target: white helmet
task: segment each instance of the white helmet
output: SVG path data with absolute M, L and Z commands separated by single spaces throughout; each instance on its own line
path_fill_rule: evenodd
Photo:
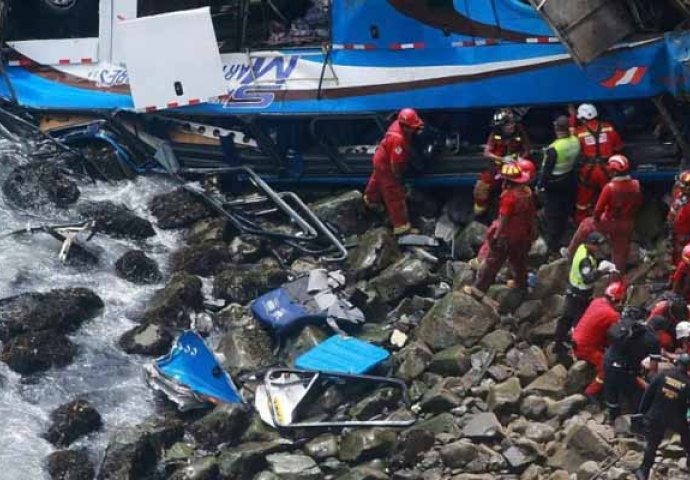
M 676 326 L 676 339 L 679 340 L 685 338 L 689 338 L 690 336 L 690 322 L 684 321 L 683 322 L 679 322 Z
M 597 118 L 598 112 L 595 106 L 591 104 L 582 104 L 578 107 L 577 114 L 577 118 L 580 120 L 591 120 Z

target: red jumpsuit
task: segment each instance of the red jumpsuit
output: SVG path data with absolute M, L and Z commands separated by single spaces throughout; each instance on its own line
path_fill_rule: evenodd
M 672 351 L 675 344 L 675 328 L 678 322 L 670 313 L 670 302 L 663 300 L 658 302 L 653 306 L 647 319 L 649 321 L 656 317 L 662 317 L 668 320 L 670 331 L 664 330 L 658 330 L 655 332 L 662 348 L 667 351 Z
M 521 125 L 517 124 L 513 135 L 509 136 L 504 135 L 500 129 L 492 131 L 487 141 L 485 148 L 485 153 L 503 157 L 514 155 L 525 158 L 529 157 L 529 147 L 524 129 Z M 498 164 L 492 161 L 490 168 L 481 172 L 474 189 L 475 214 L 481 214 L 487 211 L 490 201 L 492 192 L 494 191 L 498 183 L 497 176 L 497 170 Z
M 574 351 L 575 357 L 591 364 L 596 368 L 597 376 L 593 382 L 587 387 L 585 394 L 593 396 L 601 392 L 603 388 L 604 370 L 603 362 L 605 350 L 608 343 L 607 330 L 620 319 L 620 314 L 605 297 L 600 297 L 593 300 L 578 322 L 572 336 L 575 346 Z
M 585 160 L 578 172 L 578 179 L 575 220 L 578 224 L 587 217 L 591 215 L 592 209 L 596 203 L 598 195 L 609 179 L 605 166 L 606 160 L 612 155 L 620 151 L 623 146 L 621 138 L 611 124 L 594 119 L 588 121 L 577 128 L 575 134 L 581 143 L 581 154 Z
M 672 235 L 672 240 L 673 244 L 672 251 L 672 260 L 675 265 L 680 261 L 681 252 L 683 247 L 690 242 L 690 195 L 683 193 L 679 188 L 673 191 L 673 199 L 669 213 L 667 218 Z
M 612 260 L 619 272 L 624 273 L 626 268 L 635 221 L 635 215 L 642 203 L 642 196 L 639 182 L 627 176 L 621 176 L 613 179 L 604 186 L 595 208 L 593 218 L 598 230 L 608 238 L 612 249 Z
M 510 262 L 513 271 L 516 288 L 527 288 L 527 261 L 535 231 L 535 225 L 536 211 L 533 194 L 530 188 L 526 186 L 517 186 L 503 191 L 500 198 L 499 213 L 499 222 L 503 223 L 503 228 L 499 225 L 494 233 L 494 239 L 490 242 L 489 251 L 479 273 L 475 286 L 482 291 L 487 291 L 506 260 Z
M 672 290 L 681 295 L 690 303 L 690 265 L 681 260 L 677 265 L 677 266 L 672 276 Z
M 376 150 L 373 159 L 373 172 L 366 187 L 364 194 L 364 201 L 370 205 L 384 202 L 393 225 L 394 233 L 398 234 L 410 230 L 406 201 L 406 196 L 402 181 L 402 175 L 406 167 L 410 152 L 410 143 L 405 137 L 399 122 L 395 121 L 389 128 Z

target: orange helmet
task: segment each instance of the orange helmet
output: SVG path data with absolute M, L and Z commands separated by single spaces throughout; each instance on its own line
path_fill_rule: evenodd
M 605 289 L 605 296 L 611 301 L 617 303 L 621 302 L 625 297 L 627 289 L 623 282 L 617 281 L 612 283 Z
M 536 179 L 537 171 L 536 167 L 533 162 L 527 159 L 523 158 L 518 158 L 517 163 L 520 168 L 523 172 L 528 174 L 530 183 Z
M 626 174 L 629 170 L 629 161 L 626 156 L 620 154 L 616 154 L 611 156 L 608 160 L 607 165 L 609 172 L 616 174 Z
M 424 123 L 419 116 L 417 112 L 413 109 L 409 108 L 405 108 L 400 111 L 397 119 L 400 124 L 411 128 L 418 129 L 422 127 Z
M 687 245 L 683 247 L 682 253 L 681 255 L 682 259 L 686 264 L 690 264 L 690 244 L 687 244 Z
M 690 190 L 690 170 L 685 170 L 678 176 L 677 181 L 678 186 L 683 190 Z
M 501 177 L 506 180 L 515 183 L 519 184 L 523 184 L 528 183 L 531 179 L 529 173 L 522 170 L 518 162 L 517 161 L 513 162 L 509 162 L 504 164 L 501 169 Z

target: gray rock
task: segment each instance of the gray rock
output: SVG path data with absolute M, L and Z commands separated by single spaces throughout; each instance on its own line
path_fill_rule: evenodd
M 441 458 L 446 466 L 452 468 L 463 468 L 478 457 L 479 453 L 477 446 L 467 440 L 461 440 L 456 442 L 443 446 L 440 451 Z
M 460 377 L 469 371 L 471 367 L 471 361 L 470 354 L 464 346 L 460 345 L 456 345 L 440 351 L 433 355 L 428 368 L 429 372 L 437 373 L 446 376 L 453 376 Z
M 531 422 L 526 426 L 524 433 L 525 438 L 534 441 L 538 443 L 546 443 L 554 439 L 556 430 L 551 426 L 547 424 L 543 423 L 539 423 Z
M 592 460 L 601 462 L 614 453 L 608 442 L 597 434 L 585 424 L 580 422 L 573 422 L 566 430 L 564 439 L 558 446 L 553 454 L 548 459 L 548 465 L 557 468 L 563 468 L 572 473 L 577 472 L 579 468 L 585 461 Z
M 266 467 L 266 457 L 271 454 L 285 450 L 286 446 L 280 443 L 274 442 L 251 442 L 235 446 L 222 448 L 218 457 L 218 463 L 220 478 L 226 479 L 239 480 L 248 479 Z
M 378 389 L 372 394 L 359 401 L 349 410 L 349 414 L 352 418 L 360 420 L 367 420 L 382 412 L 383 410 L 396 407 L 400 398 L 400 389 L 387 387 Z
M 541 317 L 543 313 L 543 309 L 542 302 L 538 300 L 529 300 L 522 303 L 515 313 L 515 316 L 520 323 L 532 323 L 536 321 Z
M 74 441 L 80 437 L 100 429 L 102 425 L 101 417 L 97 410 L 87 401 L 83 399 L 78 399 L 71 402 L 64 404 L 53 411 L 50 416 L 52 423 L 45 436 L 48 441 L 59 447 L 65 447 L 70 445 Z
M 206 456 L 196 459 L 190 460 L 191 463 L 179 469 L 170 476 L 171 480 L 217 480 L 219 471 L 217 460 L 215 456 Z
M 462 431 L 463 436 L 473 439 L 480 440 L 490 440 L 504 438 L 504 432 L 502 427 L 495 414 L 489 412 L 484 413 L 480 413 L 470 416 Z
M 540 348 L 534 345 L 530 346 L 524 345 L 520 345 L 510 350 L 506 356 L 506 364 L 514 369 L 515 372 L 523 383 L 529 383 L 548 370 L 548 362 L 546 356 Z
M 487 446 L 485 445 L 477 445 L 477 457 L 468 463 L 466 467 L 467 471 L 474 473 L 494 472 L 499 471 L 507 467 L 507 463 L 504 457 L 500 453 L 496 452 Z
M 80 196 L 80 192 L 75 182 L 64 174 L 58 164 L 51 161 L 36 161 L 17 167 L 8 175 L 2 187 L 3 194 L 11 204 L 21 209 L 39 211 L 49 213 L 53 207 L 65 208 L 77 201 Z
M 585 389 L 593 379 L 596 373 L 593 366 L 586 362 L 581 360 L 575 362 L 568 371 L 565 386 L 565 393 L 568 395 L 572 395 L 578 393 L 583 392 Z
M 525 393 L 545 396 L 556 399 L 560 399 L 564 397 L 565 391 L 565 385 L 567 374 L 567 370 L 562 365 L 558 364 L 552 368 L 547 372 L 536 379 L 525 388 Z
M 108 201 L 102 202 L 92 202 L 83 204 L 78 206 L 77 210 L 81 216 L 95 221 L 98 232 L 118 238 L 141 239 L 145 239 L 155 236 L 155 232 L 152 225 L 149 221 L 138 216 L 129 209 L 123 205 L 119 205 Z
M 153 284 L 162 281 L 162 275 L 156 262 L 152 259 L 146 256 L 145 253 L 139 250 L 132 250 L 127 252 L 115 262 L 115 269 L 118 276 L 131 282 L 137 284 Z
M 522 401 L 520 407 L 520 413 L 526 417 L 526 418 L 536 420 L 544 418 L 546 416 L 549 405 L 544 398 L 536 396 L 527 396 Z
M 408 430 L 399 435 L 398 443 L 395 451 L 391 459 L 391 464 L 398 466 L 406 466 L 411 467 L 416 465 L 421 454 L 429 450 L 433 447 L 435 440 L 434 433 L 428 430 Z
M 240 441 L 241 443 L 258 442 L 265 442 L 278 441 L 281 437 L 275 429 L 271 427 L 262 420 L 259 415 L 252 415 L 248 426 Z
M 367 289 L 375 292 L 382 302 L 390 304 L 396 302 L 416 288 L 430 284 L 434 278 L 428 263 L 418 258 L 411 255 L 406 255 L 384 270 L 377 276 L 368 282 Z
M 457 424 L 453 415 L 446 412 L 423 421 L 419 421 L 413 426 L 406 431 L 422 430 L 426 430 L 430 431 L 436 435 L 448 434 L 457 438 L 461 433 L 461 431 Z
M 333 457 L 337 455 L 339 446 L 338 437 L 329 433 L 325 433 L 311 440 L 305 444 L 304 451 L 311 457 L 320 460 L 330 457 Z
M 528 265 L 531 267 L 537 268 L 548 261 L 548 247 L 543 237 L 539 236 L 533 243 L 531 248 L 528 254 Z
M 351 252 L 347 261 L 348 277 L 355 281 L 368 278 L 379 273 L 397 261 L 401 256 L 400 251 L 390 231 L 384 228 L 378 228 L 367 232 L 360 238 L 358 247 Z
M 228 251 L 231 261 L 236 264 L 248 264 L 256 262 L 266 253 L 266 242 L 264 238 L 254 235 L 240 235 L 232 239 L 232 240 L 228 246 Z
M 63 367 L 70 364 L 77 352 L 77 348 L 66 335 L 46 330 L 21 334 L 11 339 L 4 344 L 0 359 L 8 365 L 14 371 L 23 375 L 27 375 L 57 367 Z
M 511 314 L 515 313 L 526 297 L 526 291 L 504 285 L 496 284 L 491 286 L 487 293 L 487 295 L 498 303 L 498 314 L 503 315 Z
M 475 272 L 468 262 L 449 262 L 448 275 L 452 280 L 453 289 L 459 290 L 464 286 L 474 284 Z
M 409 381 L 419 377 L 425 370 L 431 361 L 432 357 L 431 351 L 422 342 L 412 342 L 395 355 L 398 365 L 396 376 L 404 380 Z
M 432 387 L 429 391 L 427 391 L 422 399 L 421 406 L 423 412 L 440 413 L 448 411 L 460 405 L 461 399 L 457 392 L 463 390 L 459 379 L 450 378 L 446 378 Z
M 198 277 L 181 273 L 176 273 L 171 278 L 166 286 L 155 293 L 149 301 L 147 310 L 143 314 L 144 322 L 154 323 L 169 327 L 184 329 L 190 327 L 190 321 L 188 312 L 201 310 L 203 302 L 203 296 L 201 291 L 202 283 Z
M 522 393 L 522 388 L 518 379 L 514 377 L 502 383 L 493 385 L 489 387 L 489 394 L 487 400 L 487 405 L 490 410 L 501 413 L 509 413 L 517 410 Z
M 556 417 L 562 419 L 573 415 L 585 407 L 589 402 L 585 396 L 580 394 L 575 394 L 558 401 L 554 401 L 547 399 L 547 415 L 550 419 Z
M 232 444 L 237 443 L 249 425 L 249 414 L 247 410 L 243 405 L 235 404 L 223 404 L 216 407 L 209 413 L 200 419 L 190 424 L 188 430 L 199 445 L 206 449 L 212 449 L 221 443 L 228 442 Z
M 369 230 L 370 222 L 367 218 L 361 192 L 353 190 L 334 197 L 330 197 L 324 198 L 314 203 L 310 204 L 310 208 L 319 218 L 328 223 L 335 226 L 341 234 L 348 235 L 361 234 Z
M 454 245 L 453 258 L 461 260 L 469 260 L 475 257 L 484 240 L 488 226 L 478 222 L 474 221 L 469 224 L 456 235 Z
M 568 284 L 568 277 L 570 265 L 567 259 L 559 259 L 554 262 L 541 266 L 538 271 L 537 276 L 537 284 L 530 296 L 535 299 L 542 299 L 553 294 L 564 294 Z
M 228 268 L 231 262 L 230 252 L 227 246 L 223 241 L 213 243 L 209 242 L 188 245 L 174 252 L 171 256 L 170 262 L 173 271 L 178 272 L 184 272 L 188 274 L 209 277 L 217 274 Z
M 323 476 L 321 470 L 313 459 L 305 455 L 286 453 L 276 453 L 267 456 L 266 459 L 271 471 L 280 478 L 286 480 L 320 480 Z
M 540 320 L 537 324 L 530 326 L 528 336 L 529 340 L 533 343 L 538 344 L 542 344 L 554 339 L 557 326 L 557 319 L 547 319 L 549 318 Z
M 497 316 L 491 309 L 470 296 L 458 291 L 453 291 L 437 302 L 434 306 L 423 318 L 417 331 L 417 337 L 434 350 L 441 350 L 459 344 L 470 346 L 475 344 L 494 327 L 498 320 Z
M 47 458 L 46 466 L 51 479 L 56 480 L 92 480 L 95 476 L 95 470 L 86 449 L 79 449 L 77 450 L 62 450 L 51 453 Z
M 128 354 L 134 354 L 152 356 L 158 356 L 166 354 L 171 348 L 173 341 L 172 334 L 166 329 L 159 325 L 150 323 L 147 323 L 137 326 L 123 334 L 118 341 L 120 348 Z
M 293 364 L 297 357 L 318 345 L 318 344 L 327 339 L 330 335 L 325 329 L 314 325 L 308 325 L 302 329 L 297 337 L 287 337 L 285 340 L 285 346 L 284 350 L 287 354 L 287 364 Z
M 337 477 L 336 480 L 389 480 L 390 477 L 385 473 L 381 471 L 371 467 L 362 465 L 364 466 L 358 466 L 352 469 L 346 473 Z
M 397 435 L 395 431 L 378 428 L 368 429 L 352 430 L 344 434 L 341 439 L 339 454 L 339 459 L 348 462 L 360 462 L 372 458 L 386 456 L 392 452 L 396 445 L 397 441 Z
M 279 477 L 273 473 L 268 471 L 263 471 L 254 476 L 253 480 L 280 480 L 280 477 Z
M 222 298 L 228 301 L 245 304 L 266 293 L 281 286 L 288 279 L 287 272 L 281 269 L 259 265 L 238 265 L 229 270 L 224 271 L 215 278 L 213 294 L 216 298 Z
M 59 333 L 71 333 L 75 331 L 85 322 L 100 314 L 104 305 L 102 301 L 93 291 L 83 288 L 69 288 L 67 289 L 56 289 L 45 293 L 29 292 L 0 300 L 0 341 L 5 341 L 14 336 L 25 333 L 50 330 Z
M 264 329 L 253 318 L 247 317 L 242 324 L 237 324 L 228 330 L 219 343 L 218 349 L 224 356 L 223 366 L 235 375 L 244 372 L 253 372 L 273 365 L 277 362 L 274 357 L 271 339 Z
M 498 353 L 504 353 L 514 344 L 514 338 L 513 334 L 505 330 L 497 329 L 484 336 L 479 343 L 482 346 L 488 349 L 496 351 Z
M 181 188 L 172 192 L 158 195 L 153 198 L 149 205 L 149 209 L 157 221 L 158 226 L 162 229 L 173 229 L 187 227 L 198 221 L 213 216 L 213 211 L 197 197 Z
M 586 461 L 578 468 L 577 473 L 577 480 L 589 480 L 599 473 L 600 470 L 597 462 L 593 461 Z
M 207 242 L 212 243 L 223 241 L 225 236 L 225 226 L 226 222 L 224 218 L 207 218 L 194 223 L 190 228 L 185 231 L 184 239 L 186 244 L 198 244 Z
M 529 441 L 521 440 L 505 449 L 502 453 L 508 464 L 511 469 L 517 471 L 522 471 L 539 459 L 540 455 L 539 456 L 538 446 L 533 444 Z

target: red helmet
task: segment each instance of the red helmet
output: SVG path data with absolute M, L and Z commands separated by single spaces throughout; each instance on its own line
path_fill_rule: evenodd
M 506 163 L 502 166 L 500 174 L 502 178 L 508 181 L 519 184 L 525 184 L 531 181 L 531 177 L 527 171 L 523 171 L 521 167 L 517 161 L 513 161 Z
M 417 112 L 413 109 L 409 108 L 405 108 L 400 111 L 397 119 L 400 124 L 411 128 L 418 129 L 422 127 L 424 123 L 419 116 Z
M 529 176 L 528 182 L 531 183 L 536 179 L 537 171 L 536 167 L 533 162 L 527 159 L 523 158 L 518 158 L 517 163 L 521 170 Z
M 683 262 L 687 263 L 685 264 L 690 264 L 690 243 L 683 247 L 682 254 L 681 254 Z
M 617 281 L 609 284 L 605 291 L 605 296 L 611 301 L 617 303 L 622 302 L 626 295 L 627 289 L 623 282 Z
M 608 160 L 607 165 L 609 171 L 613 173 L 622 174 L 626 174 L 629 170 L 629 161 L 626 156 L 620 154 L 616 154 L 611 156 Z

